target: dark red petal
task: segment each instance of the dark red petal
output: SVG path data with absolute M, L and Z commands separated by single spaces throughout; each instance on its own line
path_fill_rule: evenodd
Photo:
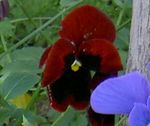
M 72 74 L 72 78 L 70 75 L 70 81 L 67 81 L 71 84 L 70 88 L 71 94 L 73 98 L 72 102 L 69 104 L 73 107 L 78 110 L 82 110 L 87 108 L 89 106 L 90 94 L 91 94 L 90 92 L 90 88 L 89 83 L 90 85 L 91 76 L 89 70 L 85 69 L 81 67 L 77 72 L 73 72 Z
M 111 42 L 113 42 L 115 38 L 115 27 L 110 19 L 101 11 L 94 7 L 90 5 L 85 5 L 75 9 L 70 13 L 66 16 L 62 22 L 62 28 L 59 32 L 59 33 L 61 37 L 62 38 L 69 41 L 73 41 L 77 44 L 75 45 L 79 45 L 82 41 L 91 39 L 95 38 L 99 38 L 108 40 Z
M 49 100 L 50 104 L 50 106 L 56 110 L 56 111 L 60 112 L 64 112 L 67 108 L 71 100 L 71 97 L 65 97 L 62 102 L 59 102 L 58 99 L 55 98 L 51 90 L 51 86 L 49 84 L 47 87 Z M 61 94 L 59 94 L 61 98 L 63 94 L 60 93 Z
M 89 108 L 88 113 L 89 120 L 91 124 L 91 126 L 114 126 L 114 115 L 107 115 L 95 113 L 91 108 Z
M 122 69 L 122 66 L 120 57 L 118 52 L 117 51 L 117 50 L 113 44 L 106 40 L 102 39 L 93 39 L 88 41 L 87 41 L 81 44 L 80 47 L 78 56 L 80 57 L 80 55 L 85 55 L 83 56 L 89 55 L 95 57 L 93 56 L 98 56 L 100 60 L 99 64 L 99 68 L 98 70 L 99 72 L 109 74 L 114 73 Z M 81 60 L 82 62 L 82 59 Z
M 47 48 L 42 55 L 40 61 L 39 65 L 40 69 L 45 63 L 46 65 L 46 63 L 48 56 L 49 53 L 52 47 L 53 46 L 51 46 Z
M 70 105 L 76 109 L 78 110 L 82 110 L 88 107 L 89 105 L 90 96 L 90 92 L 89 83 L 91 79 L 90 73 L 89 71 L 82 68 L 79 69 L 79 70 L 75 72 L 71 70 L 66 70 L 64 74 L 52 84 L 50 85 L 48 85 L 48 92 L 51 106 L 56 110 L 62 112 L 60 111 L 65 111 L 68 105 Z
M 71 104 L 72 107 L 78 110 L 83 110 L 87 108 L 88 108 L 89 105 L 89 101 L 84 101 L 76 102 L 74 99 Z
M 75 46 L 70 43 L 65 41 L 61 39 L 57 41 L 52 47 L 47 59 L 46 65 L 43 75 L 42 82 L 42 86 L 48 86 L 46 85 L 51 84 L 55 81 L 64 73 L 65 65 L 65 59 L 68 55 L 72 55 L 74 54 L 76 50 Z
M 97 86 L 98 85 L 103 81 L 106 79 L 108 79 L 108 78 L 117 76 L 117 73 L 111 74 L 107 74 L 96 72 L 91 81 L 90 86 L 90 87 L 93 91 Z

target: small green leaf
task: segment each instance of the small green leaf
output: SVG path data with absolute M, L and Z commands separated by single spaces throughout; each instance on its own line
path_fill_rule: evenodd
M 87 119 L 86 114 L 83 114 L 78 112 L 77 114 L 76 112 L 76 119 L 72 122 L 70 126 L 87 126 L 88 124 L 88 123 Z
M 27 73 L 12 73 L 14 74 L 10 74 L 4 81 L 1 87 L 1 93 L 5 100 L 6 99 L 11 99 L 24 93 L 28 90 L 32 88 L 39 80 L 40 79 L 39 76 L 33 74 Z
M 25 116 L 23 114 L 23 126 L 37 126 L 35 125 L 31 124 Z
M 35 112 L 28 111 L 24 111 L 24 116 L 29 123 L 33 125 L 31 126 L 36 125 L 40 125 L 41 123 L 45 123 L 46 121 L 47 120 L 43 117 L 39 116 L 40 115 L 33 113 Z
M 15 27 L 9 22 L 11 21 L 6 20 L 5 21 L 1 21 L 0 24 L 0 34 L 4 36 L 12 36 L 13 35 L 13 31 L 12 31 Z

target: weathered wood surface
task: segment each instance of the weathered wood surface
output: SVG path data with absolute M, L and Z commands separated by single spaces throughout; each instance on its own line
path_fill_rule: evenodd
M 150 61 L 150 0 L 133 0 L 132 20 L 131 26 L 130 41 L 129 54 L 127 64 L 127 72 L 134 71 L 134 70 L 138 70 L 145 74 L 149 79 L 150 81 L 150 72 L 148 72 L 148 70 L 146 66 L 148 61 Z

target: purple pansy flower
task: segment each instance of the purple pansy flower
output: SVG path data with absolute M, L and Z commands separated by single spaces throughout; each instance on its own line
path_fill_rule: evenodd
M 94 91 L 92 94 L 91 99 L 91 105 L 93 110 L 98 113 L 109 114 L 129 114 L 129 122 L 130 126 L 149 126 L 150 124 L 150 88 L 148 80 L 141 73 L 137 72 L 132 72 L 123 76 L 111 78 L 102 82 Z

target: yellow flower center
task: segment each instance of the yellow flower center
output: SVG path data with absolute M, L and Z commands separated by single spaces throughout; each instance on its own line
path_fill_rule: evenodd
M 77 60 L 76 60 L 72 63 L 71 68 L 71 70 L 75 72 L 77 72 L 82 65 L 81 62 L 80 62 Z

